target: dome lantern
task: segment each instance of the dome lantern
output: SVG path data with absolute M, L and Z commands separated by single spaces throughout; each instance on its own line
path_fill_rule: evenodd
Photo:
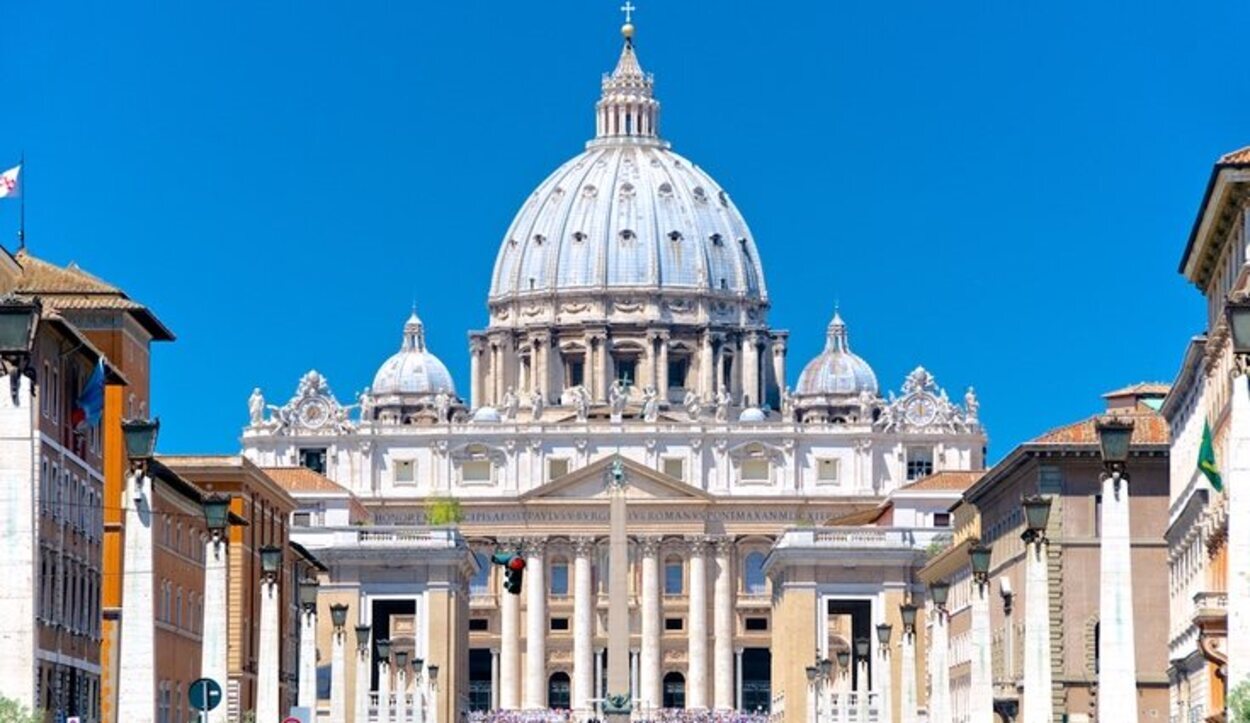
M 654 80 L 652 75 L 644 72 L 638 60 L 634 45 L 635 28 L 628 16 L 634 8 L 628 4 L 627 20 L 621 29 L 624 41 L 618 63 L 611 74 L 605 74 L 602 81 L 602 96 L 596 107 L 596 140 L 591 143 L 627 139 L 633 142 L 660 143 L 658 135 L 659 103 L 654 97 Z

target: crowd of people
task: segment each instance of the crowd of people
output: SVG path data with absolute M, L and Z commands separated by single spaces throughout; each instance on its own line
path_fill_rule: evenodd
M 649 723 L 768 723 L 769 715 L 762 713 L 752 713 L 732 711 L 721 711 L 673 709 L 661 709 L 648 712 L 637 719 Z M 570 710 L 548 710 L 505 711 L 475 712 L 469 714 L 468 723 L 572 723 L 578 719 Z

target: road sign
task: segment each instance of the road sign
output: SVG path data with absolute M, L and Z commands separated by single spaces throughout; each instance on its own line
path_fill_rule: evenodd
M 191 708 L 200 711 L 209 711 L 214 709 L 220 704 L 222 697 L 222 688 L 216 681 L 208 678 L 202 678 L 193 682 L 187 690 Z
M 288 717 L 283 720 L 283 723 L 304 723 L 299 718 L 293 717 Z

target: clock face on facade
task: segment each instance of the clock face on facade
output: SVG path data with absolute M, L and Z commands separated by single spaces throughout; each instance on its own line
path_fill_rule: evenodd
M 908 422 L 917 427 L 923 427 L 932 423 L 935 419 L 937 410 L 935 402 L 926 396 L 918 396 L 907 402 L 905 409 L 906 418 Z
M 299 408 L 298 417 L 302 425 L 306 427 L 315 429 L 324 425 L 329 418 L 330 414 L 329 406 L 324 400 L 318 399 L 308 399 Z

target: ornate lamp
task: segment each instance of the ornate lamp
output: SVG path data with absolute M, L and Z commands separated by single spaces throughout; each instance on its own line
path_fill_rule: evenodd
M 887 649 L 890 644 L 892 636 L 892 625 L 888 623 L 880 623 L 876 627 L 877 640 L 882 649 Z
M 914 633 L 917 614 L 917 606 L 909 602 L 900 605 L 900 616 L 903 624 L 904 634 L 909 634 Z
M 39 320 L 42 314 L 42 305 L 38 297 L 26 298 L 9 295 L 0 300 L 0 357 L 3 361 L 3 372 L 10 376 L 12 400 L 16 403 L 20 384 L 20 373 L 33 374 L 29 361 Z
M 969 556 L 973 579 L 979 584 L 985 584 L 988 579 L 988 572 L 991 561 L 991 555 L 992 551 L 990 547 L 977 540 L 969 549 Z
M 833 671 L 834 662 L 829 658 L 825 658 L 819 661 L 819 668 L 821 676 L 825 678 L 829 677 Z
M 1241 355 L 1250 354 L 1250 300 L 1243 299 L 1236 301 L 1230 299 L 1225 302 L 1224 311 L 1230 334 L 1234 354 Z
M 1051 508 L 1051 500 L 1036 495 L 1024 498 L 1023 503 L 1026 525 L 1024 536 L 1026 542 L 1040 541 L 1044 539 Z
M 427 672 L 430 683 L 436 687 L 439 671 L 439 666 L 435 665 L 427 665 Z
M 133 469 L 146 471 L 148 465 L 154 456 L 156 444 L 160 423 L 158 418 L 150 420 L 142 419 L 126 420 L 121 423 L 126 451 Z
M 938 580 L 930 583 L 929 588 L 930 596 L 936 608 L 944 611 L 949 597 L 949 592 L 950 586 L 948 582 Z
M 405 670 L 408 662 L 409 654 L 407 651 L 397 651 L 394 656 L 395 658 L 395 663 L 397 670 L 401 671 Z
M 850 657 L 850 650 L 843 649 L 836 652 L 836 656 L 839 668 L 844 670 L 849 667 Z
M 854 642 L 856 657 L 860 659 L 866 659 L 869 654 L 871 643 L 869 638 L 866 637 L 856 638 Z
M 1122 472 L 1128 459 L 1134 425 L 1132 420 L 1113 417 L 1099 419 L 1096 423 L 1096 427 L 1103 464 L 1110 473 Z
M 421 678 L 424 666 L 424 660 L 418 657 L 413 659 L 413 665 L 414 677 L 418 680 Z
M 819 673 L 818 667 L 814 665 L 810 665 L 805 668 L 805 670 L 809 683 L 815 683 L 817 677 Z
M 266 546 L 259 549 L 262 573 L 265 579 L 269 581 L 276 580 L 282 565 L 282 549 L 275 546 Z
M 207 529 L 215 541 L 223 538 L 225 531 L 229 524 L 230 500 L 228 496 L 213 494 L 204 499 L 202 505 Z
M 375 642 L 375 644 L 379 658 L 385 661 L 389 662 L 391 654 L 392 646 L 390 639 L 380 639 Z
M 341 631 L 344 627 L 346 622 L 348 607 L 346 604 L 338 603 L 329 606 L 333 628 L 337 631 Z
M 368 647 L 371 633 L 371 626 L 362 624 L 356 626 L 355 630 L 356 634 L 357 647 L 362 651 L 366 651 Z
M 316 609 L 317 599 L 319 584 L 317 580 L 309 578 L 304 580 L 299 583 L 299 600 L 301 607 L 305 612 L 314 613 Z

